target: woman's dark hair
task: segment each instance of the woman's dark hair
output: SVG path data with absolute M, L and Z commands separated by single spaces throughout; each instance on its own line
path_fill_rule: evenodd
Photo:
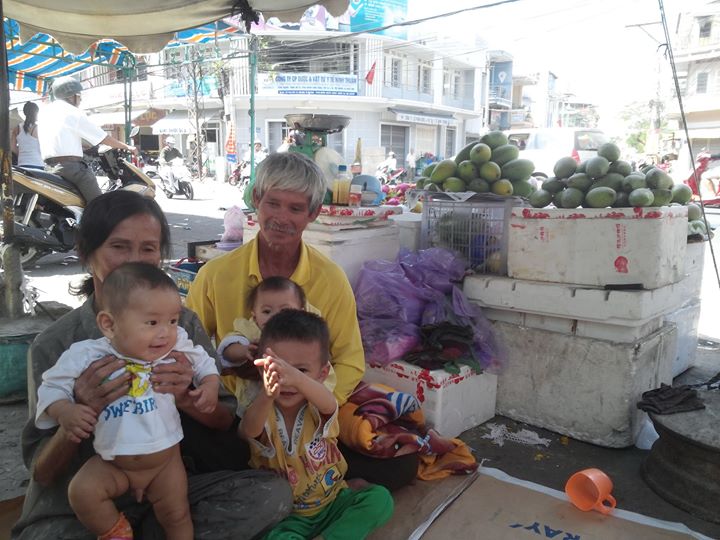
M 91 201 L 84 209 L 79 228 L 76 249 L 82 263 L 86 263 L 94 252 L 103 245 L 119 223 L 132 216 L 146 214 L 155 218 L 160 225 L 161 230 L 160 245 L 160 253 L 163 260 L 169 258 L 171 248 L 169 227 L 165 216 L 162 210 L 154 199 L 145 197 L 135 192 L 120 190 L 103 194 Z M 94 285 L 92 277 L 88 277 L 79 287 L 71 287 L 71 293 L 80 296 L 88 296 L 94 292 Z
M 266 292 L 270 292 L 291 291 L 295 293 L 298 304 L 304 308 L 306 303 L 306 297 L 302 287 L 290 279 L 280 276 L 272 276 L 265 279 L 252 289 L 247 299 L 246 305 L 249 310 L 252 311 L 259 293 Z
M 38 105 L 31 101 L 29 101 L 24 104 L 23 108 L 23 112 L 25 116 L 25 120 L 23 126 L 24 132 L 29 134 L 37 120 L 37 117 L 39 109 Z
M 272 316 L 267 322 L 262 331 L 258 349 L 262 355 L 266 349 L 274 343 L 282 341 L 295 341 L 303 343 L 312 343 L 317 342 L 320 346 L 322 366 L 330 361 L 330 343 L 328 326 L 320 316 L 305 311 L 292 309 L 285 309 Z

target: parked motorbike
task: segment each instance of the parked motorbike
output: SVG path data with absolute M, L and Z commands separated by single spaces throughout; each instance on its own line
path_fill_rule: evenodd
M 376 173 L 376 177 L 380 180 L 383 185 L 393 185 L 404 180 L 406 174 L 406 170 L 403 167 L 391 170 L 386 166 L 382 166 L 377 169 Z
M 693 193 L 693 199 L 699 199 L 700 191 L 699 191 L 702 180 L 702 174 L 707 171 L 710 167 L 712 161 L 720 160 L 720 154 L 711 154 L 707 152 L 701 152 L 696 156 L 695 173 L 691 172 L 690 176 L 683 182 L 690 187 Z M 705 206 L 720 206 L 720 190 L 711 180 L 711 191 L 714 191 L 715 196 L 711 198 L 703 197 L 703 202 Z
M 13 167 L 15 232 L 12 242 L 19 247 L 22 267 L 30 267 L 40 258 L 53 252 L 68 252 L 74 248 L 77 229 L 86 202 L 74 184 L 57 175 L 42 170 L 22 167 Z M 118 188 L 135 191 L 145 196 L 155 198 L 155 187 L 153 181 L 123 156 L 121 151 L 104 147 L 98 154 L 103 173 L 117 184 Z
M 248 184 L 250 177 L 250 165 L 249 161 L 243 160 L 234 168 L 230 175 L 228 179 L 228 183 L 233 186 L 239 186 L 243 188 Z
M 175 195 L 183 195 L 189 200 L 194 199 L 194 190 L 192 184 L 192 178 L 189 170 L 181 158 L 175 158 L 167 165 L 161 165 L 154 171 L 146 167 L 147 173 L 152 179 L 160 182 L 160 186 L 166 196 L 170 199 Z

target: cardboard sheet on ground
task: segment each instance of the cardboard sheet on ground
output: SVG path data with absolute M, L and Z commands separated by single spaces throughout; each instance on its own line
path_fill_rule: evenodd
M 705 539 L 709 538 L 690 530 L 683 524 L 667 522 L 619 509 L 608 516 L 595 512 L 583 512 L 575 508 L 567 499 L 564 493 L 536 484 L 511 477 L 496 469 L 483 468 L 475 480 L 433 523 L 422 537 L 423 540 L 433 540 L 488 538 L 495 540 L 506 540 L 548 538 L 560 540 L 632 540 L 640 538 L 644 540 Z M 405 538 L 408 536 L 386 536 L 394 538 Z M 443 481 L 435 484 L 442 487 Z M 396 511 L 393 521 L 399 516 Z
M 395 504 L 394 514 L 391 520 L 368 536 L 368 540 L 409 539 L 417 529 L 419 534 L 428 528 L 439 513 L 444 509 L 472 484 L 478 474 L 453 476 L 437 481 L 426 481 L 416 480 L 414 484 L 405 487 L 393 493 Z

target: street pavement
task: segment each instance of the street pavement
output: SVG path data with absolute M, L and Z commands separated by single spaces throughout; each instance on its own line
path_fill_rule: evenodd
M 171 229 L 172 251 L 172 259 L 176 260 L 187 256 L 187 242 L 210 240 L 219 240 L 223 230 L 223 217 L 226 209 L 234 205 L 243 206 L 241 191 L 236 187 L 210 180 L 202 182 L 194 182 L 195 198 L 191 200 L 176 196 L 169 200 L 160 190 L 156 199 L 166 215 Z M 29 285 L 36 289 L 39 301 L 57 301 L 76 308 L 81 302 L 69 292 L 69 286 L 78 284 L 87 275 L 73 252 L 63 254 L 53 254 L 40 259 L 34 267 L 24 272 Z

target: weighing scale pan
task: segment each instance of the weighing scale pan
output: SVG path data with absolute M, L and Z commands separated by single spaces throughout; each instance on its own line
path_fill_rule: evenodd
M 330 134 L 339 132 L 349 125 L 351 118 L 347 116 L 339 115 L 315 114 L 289 114 L 284 116 L 288 124 L 299 129 L 317 132 L 322 132 Z

